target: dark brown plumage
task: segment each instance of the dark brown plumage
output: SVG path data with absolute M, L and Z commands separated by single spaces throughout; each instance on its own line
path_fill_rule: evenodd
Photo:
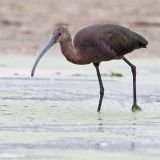
M 100 62 L 105 61 L 109 61 L 115 59 L 122 59 L 131 67 L 133 75 L 133 102 L 132 110 L 140 110 L 137 104 L 136 95 L 136 67 L 127 60 L 124 55 L 131 52 L 136 49 L 142 48 L 146 48 L 148 42 L 140 35 L 124 27 L 117 25 L 106 24 L 102 25 L 98 24 L 100 25 L 95 25 L 87 27 L 79 31 L 76 35 L 72 44 L 72 39 L 70 33 L 67 28 L 63 27 L 58 27 L 53 33 L 51 38 L 38 57 L 33 67 L 31 75 L 33 76 L 36 67 L 38 63 L 41 58 L 47 51 L 51 47 L 57 42 L 61 43 L 60 44 L 63 55 L 65 56 L 67 60 L 75 64 L 86 64 L 93 63 L 96 68 L 98 78 L 100 87 L 100 96 L 98 108 L 98 111 L 100 111 L 103 97 L 104 93 L 104 89 L 100 74 L 99 67 Z
M 143 37 L 134 32 L 133 32 L 126 28 L 116 25 L 95 25 L 83 29 L 79 31 L 76 35 L 74 39 L 74 47 L 79 49 L 79 52 L 84 55 L 88 57 L 90 63 L 100 61 L 98 62 L 122 58 L 123 55 L 128 53 L 134 50 L 134 49 L 145 48 L 148 43 Z

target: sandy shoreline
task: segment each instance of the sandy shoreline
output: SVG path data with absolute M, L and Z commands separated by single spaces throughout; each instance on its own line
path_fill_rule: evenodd
M 133 1 L 129 0 L 110 0 L 106 1 L 92 0 L 84 1 L 86 0 L 77 1 L 71 0 L 67 1 L 63 0 L 60 2 L 53 0 L 36 0 L 29 2 L 29 4 L 27 0 L 19 1 L 21 0 L 1 0 L 0 11 L 0 54 L 37 54 L 43 44 L 48 38 L 52 31 L 53 27 L 59 24 L 67 24 L 73 36 L 81 28 L 88 25 L 98 23 L 111 23 L 123 25 L 130 28 L 135 31 L 143 35 L 149 42 L 148 49 L 136 51 L 135 54 L 131 54 L 130 57 L 146 57 L 144 58 L 153 57 L 159 57 L 159 52 L 160 48 L 159 44 L 160 38 L 159 39 L 160 31 L 160 13 L 159 11 L 160 1 L 156 0 L 140 0 L 142 1 L 137 0 Z M 58 54 L 60 50 L 57 45 L 55 52 Z

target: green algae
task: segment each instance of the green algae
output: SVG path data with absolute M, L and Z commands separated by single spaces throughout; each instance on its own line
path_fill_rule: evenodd
M 105 73 L 106 68 L 112 68 L 112 72 L 116 72 L 117 67 L 123 75 L 120 79 L 115 76 L 111 76 L 103 77 L 106 90 L 101 113 L 96 112 L 98 101 L 99 91 L 97 79 L 94 67 L 89 66 L 90 72 L 86 74 L 86 68 L 77 67 L 77 70 L 63 61 L 57 58 L 53 65 L 51 60 L 47 63 L 42 64 L 37 71 L 35 78 L 29 78 L 32 57 L 28 58 L 26 64 L 19 70 L 20 65 L 18 62 L 21 58 L 13 57 L 14 62 L 10 65 L 11 60 L 3 61 L 6 69 L 0 67 L 1 71 L 6 71 L 0 79 L 0 85 L 1 89 L 0 98 L 0 146 L 1 150 L 0 159 L 55 159 L 59 160 L 68 159 L 81 159 L 85 160 L 94 159 L 107 159 L 154 160 L 160 159 L 160 126 L 159 89 L 159 76 L 148 69 L 141 77 L 142 70 L 140 70 L 138 81 L 138 103 L 143 110 L 139 112 L 132 113 L 132 77 L 129 69 L 124 68 L 123 63 L 113 64 L 111 63 L 106 67 L 102 65 L 102 73 Z M 141 69 L 139 61 L 135 61 Z M 150 67 L 156 68 L 156 63 Z M 71 76 L 78 73 L 81 76 Z M 62 74 L 56 74 L 57 70 Z M 13 69 L 14 63 L 17 63 Z M 144 61 L 142 66 L 145 67 Z M 7 74 L 12 75 L 10 78 Z M 151 73 L 154 78 L 150 77 Z M 15 75 L 11 73 L 19 73 Z M 46 69 L 42 70 L 43 66 Z

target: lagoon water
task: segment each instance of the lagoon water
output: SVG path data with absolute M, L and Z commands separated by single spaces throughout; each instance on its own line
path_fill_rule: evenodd
M 102 64 L 101 68 L 105 90 L 105 94 L 101 113 L 96 113 L 99 95 L 99 87 L 95 71 L 92 65 L 88 66 L 77 66 L 67 63 L 64 59 L 58 58 L 53 58 L 53 62 L 50 58 L 45 58 L 38 67 L 36 71 L 35 78 L 30 78 L 30 70 L 35 57 L 25 57 L 26 65 L 21 62 L 22 57 L 15 57 L 11 58 L 6 56 L 1 58 L 0 62 L 1 64 L 0 70 L 1 74 L 0 81 L 0 86 L 1 90 L 0 95 L 0 159 L 13 160 L 19 159 L 22 160 L 54 160 L 68 160 L 113 159 L 135 159 L 143 160 L 160 159 L 160 83 L 159 68 L 157 68 L 159 61 L 155 59 L 154 63 L 148 60 L 133 60 L 134 64 L 137 64 L 138 75 L 137 80 L 138 100 L 140 107 L 144 110 L 141 112 L 131 113 L 132 99 L 132 78 L 130 68 L 120 61 L 114 61 L 106 64 Z M 111 76 L 111 72 L 120 72 L 123 77 Z

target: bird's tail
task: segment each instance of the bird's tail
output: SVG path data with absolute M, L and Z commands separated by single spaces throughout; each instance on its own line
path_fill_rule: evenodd
M 140 35 L 136 33 L 136 36 L 139 42 L 139 47 L 142 48 L 146 48 L 148 44 L 148 42 L 145 38 Z

